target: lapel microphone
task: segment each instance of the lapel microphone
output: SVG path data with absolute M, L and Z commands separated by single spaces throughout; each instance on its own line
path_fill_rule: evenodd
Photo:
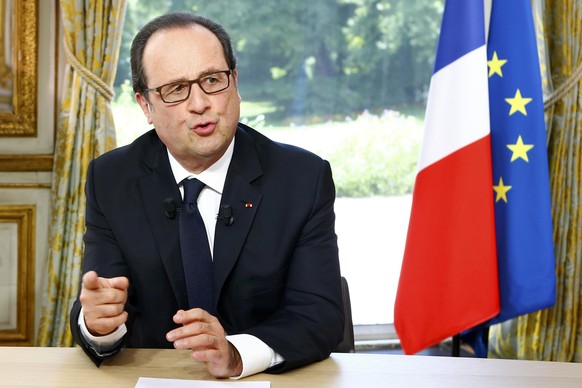
M 223 222 L 226 226 L 230 226 L 233 224 L 234 220 L 233 211 L 231 206 L 227 204 L 220 206 L 219 211 L 217 215 L 217 220 L 219 220 Z
M 165 216 L 169 219 L 175 219 L 177 214 L 180 210 L 180 207 L 176 205 L 176 203 L 174 199 L 170 197 L 169 197 L 165 199 L 164 200 L 163 204 Z

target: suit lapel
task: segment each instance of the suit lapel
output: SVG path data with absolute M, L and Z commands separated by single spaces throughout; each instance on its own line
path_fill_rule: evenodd
M 178 216 L 172 219 L 165 214 L 164 199 L 172 198 L 178 209 L 181 203 L 181 196 L 171 170 L 166 149 L 157 137 L 157 146 L 149 152 L 144 152 L 147 157 L 143 161 L 149 172 L 138 180 L 138 190 L 161 258 L 178 305 L 182 308 L 188 307 L 187 295 L 180 250 L 179 235 L 179 223 Z M 152 274 L 153 277 L 159 274 Z
M 247 131 L 239 129 L 236 134 L 235 147 L 222 196 L 221 205 L 230 205 L 233 211 L 234 222 L 228 226 L 219 220 L 216 225 L 213 261 L 214 259 L 214 283 L 216 299 L 219 299 L 220 291 L 237 260 L 250 229 L 256 213 L 260 205 L 262 195 L 250 183 L 263 174 L 253 142 Z

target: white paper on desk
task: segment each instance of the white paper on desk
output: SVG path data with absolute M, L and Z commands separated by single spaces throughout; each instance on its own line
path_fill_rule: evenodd
M 161 387 L 168 388 L 235 388 L 270 388 L 270 381 L 210 381 L 192 380 L 174 379 L 148 378 L 140 377 L 135 387 L 138 388 L 157 388 Z

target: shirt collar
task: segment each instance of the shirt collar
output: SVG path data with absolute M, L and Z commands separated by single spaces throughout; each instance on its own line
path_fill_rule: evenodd
M 193 174 L 188 171 L 181 165 L 179 163 L 168 150 L 168 155 L 171 168 L 177 184 L 178 186 L 185 178 L 196 178 L 202 182 L 207 186 L 218 193 L 222 194 L 228 168 L 232 159 L 235 141 L 234 136 L 226 151 L 221 158 L 208 168 L 199 174 Z

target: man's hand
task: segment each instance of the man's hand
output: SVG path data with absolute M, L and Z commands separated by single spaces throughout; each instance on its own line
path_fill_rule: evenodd
M 179 310 L 173 318 L 174 322 L 183 326 L 173 330 L 167 334 L 167 340 L 173 342 L 175 349 L 192 349 L 192 359 L 205 363 L 208 370 L 214 377 L 228 377 L 239 376 L 242 372 L 242 361 L 238 352 L 232 344 L 228 342 L 223 328 L 218 319 L 201 309 L 196 308 L 187 311 Z
M 119 326 L 127 321 L 128 315 L 124 308 L 127 297 L 127 290 L 130 283 L 126 277 L 105 278 L 99 277 L 95 271 L 89 271 L 82 277 L 82 287 L 79 299 L 83 309 L 85 322 L 88 330 L 93 335 L 101 336 L 109 334 L 115 331 Z

